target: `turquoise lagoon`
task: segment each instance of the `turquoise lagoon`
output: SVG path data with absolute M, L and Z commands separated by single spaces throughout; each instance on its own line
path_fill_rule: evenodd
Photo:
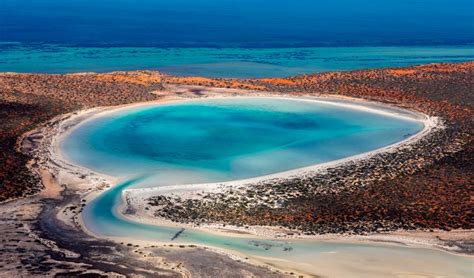
M 185 183 L 217 182 L 255 177 L 284 171 L 343 158 L 369 151 L 398 142 L 420 131 L 424 126 L 418 121 L 368 112 L 335 105 L 330 102 L 317 102 L 306 99 L 302 100 L 278 98 L 222 98 L 215 99 L 187 101 L 167 104 L 142 106 L 110 113 L 83 124 L 72 133 L 62 146 L 65 154 L 72 161 L 100 172 L 115 176 L 131 176 L 155 174 L 163 175 L 154 185 L 161 185 Z M 162 181 L 164 176 L 170 176 L 170 180 Z M 178 172 L 188 175 L 174 175 Z M 165 175 L 168 171 L 173 175 Z
M 218 182 L 260 176 L 339 159 L 377 149 L 403 140 L 423 129 L 423 124 L 416 120 L 340 106 L 329 103 L 290 99 L 248 98 L 223 98 L 144 106 L 123 109 L 107 113 L 80 124 L 62 142 L 62 152 L 68 160 L 96 171 L 119 177 L 122 182 L 101 194 L 89 203 L 83 211 L 83 220 L 88 229 L 96 235 L 111 237 L 128 237 L 155 242 L 199 244 L 230 251 L 271 264 L 287 264 L 291 269 L 313 274 L 353 276 L 379 277 L 390 273 L 400 275 L 404 274 L 445 275 L 451 277 L 469 277 L 472 259 L 434 250 L 378 244 L 357 244 L 300 240 L 269 240 L 252 237 L 235 237 L 206 233 L 202 231 L 187 229 L 172 241 L 173 236 L 182 228 L 148 225 L 125 219 L 117 211 L 121 201 L 121 192 L 127 188 L 206 182 Z

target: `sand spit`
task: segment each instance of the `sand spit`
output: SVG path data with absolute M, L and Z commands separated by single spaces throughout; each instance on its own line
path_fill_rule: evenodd
M 163 226 L 186 227 L 212 233 L 222 234 L 240 237 L 244 236 L 256 236 L 268 239 L 297 239 L 335 241 L 392 243 L 411 246 L 433 247 L 447 251 L 460 252 L 471 252 L 471 246 L 460 246 L 456 244 L 456 240 L 470 239 L 474 238 L 474 233 L 470 231 L 460 231 L 451 233 L 443 231 L 439 231 L 435 233 L 429 233 L 421 231 L 397 231 L 374 234 L 359 235 L 355 234 L 342 234 L 308 235 L 297 230 L 293 230 L 281 227 L 265 226 L 238 226 L 226 224 L 210 223 L 177 223 L 168 219 L 154 215 L 152 210 L 148 210 L 150 197 L 163 196 L 173 198 L 178 196 L 183 203 L 189 199 L 201 199 L 205 193 L 227 193 L 231 191 L 238 191 L 245 187 L 252 187 L 259 183 L 276 184 L 297 177 L 311 176 L 324 172 L 329 168 L 341 167 L 348 163 L 355 163 L 366 160 L 380 153 L 393 153 L 414 143 L 432 132 L 444 129 L 442 121 L 436 117 L 430 117 L 422 113 L 415 112 L 378 102 L 369 102 L 354 98 L 333 96 L 329 95 L 320 97 L 300 97 L 300 101 L 312 101 L 321 102 L 344 106 L 350 109 L 358 109 L 423 122 L 424 128 L 420 132 L 400 142 L 369 152 L 338 160 L 265 176 L 242 180 L 219 183 L 175 185 L 137 189 L 127 189 L 123 191 L 123 202 L 120 210 L 126 218 L 143 223 Z M 270 96 L 260 92 L 259 97 L 263 98 Z

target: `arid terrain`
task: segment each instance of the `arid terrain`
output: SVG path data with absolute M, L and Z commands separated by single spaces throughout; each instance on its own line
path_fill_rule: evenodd
M 387 103 L 441 118 L 445 127 L 400 152 L 379 155 L 367 161 L 332 169 L 321 175 L 290 180 L 270 186 L 263 182 L 250 189 L 221 195 L 209 194 L 200 200 L 180 201 L 157 196 L 149 200 L 150 208 L 159 207 L 156 216 L 182 222 L 203 223 L 229 223 L 235 225 L 266 225 L 281 226 L 306 234 L 344 233 L 361 234 L 384 231 L 407 230 L 441 231 L 474 229 L 472 205 L 474 193 L 474 143 L 474 62 L 457 64 L 434 64 L 402 68 L 314 74 L 282 79 L 216 79 L 192 77 L 175 77 L 152 71 L 68 74 L 61 75 L 0 73 L 0 145 L 1 149 L 0 192 L 1 236 L 0 247 L 0 270 L 8 275 L 47 274 L 101 274 L 108 273 L 176 276 L 180 273 L 209 274 L 211 270 L 202 269 L 192 258 L 199 255 L 218 264 L 221 272 L 211 272 L 217 275 L 283 275 L 264 268 L 228 259 L 214 260 L 215 253 L 197 248 L 181 247 L 177 253 L 164 248 L 146 251 L 168 260 L 172 266 L 167 269 L 155 267 L 152 258 L 144 262 L 140 260 L 145 251 L 136 246 L 114 244 L 104 240 L 93 239 L 55 219 L 57 209 L 72 199 L 80 203 L 78 196 L 64 184 L 62 195 L 42 191 L 48 183 L 41 171 L 28 155 L 18 151 L 18 137 L 59 115 L 82 109 L 156 100 L 172 96 L 184 98 L 203 97 L 206 87 L 245 89 L 250 94 L 267 91 L 298 96 L 335 95 L 360 98 Z M 459 246 L 463 253 L 474 253 L 473 238 L 463 239 L 446 243 Z M 186 90 L 175 90 L 177 86 L 187 85 Z

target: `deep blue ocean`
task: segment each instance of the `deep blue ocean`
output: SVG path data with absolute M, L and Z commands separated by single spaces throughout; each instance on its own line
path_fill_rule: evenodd
M 264 1 L 260 0 L 195 0 L 143 0 L 139 1 L 125 0 L 0 0 L 0 71 L 61 73 L 65 72 L 158 69 L 174 74 L 231 77 L 285 76 L 312 72 L 398 66 L 435 62 L 459 62 L 474 59 L 474 0 L 391 0 L 387 1 L 365 0 L 301 0 L 297 1 L 283 0 Z
M 232 0 L 142 0 L 138 1 L 132 0 L 0 0 L 1 41 L 12 41 L 26 43 L 50 43 L 59 44 L 141 46 L 180 47 L 186 46 L 197 47 L 213 46 L 264 47 L 325 46 L 446 44 L 472 43 L 474 39 L 474 0 L 389 0 L 385 1 L 373 0 Z

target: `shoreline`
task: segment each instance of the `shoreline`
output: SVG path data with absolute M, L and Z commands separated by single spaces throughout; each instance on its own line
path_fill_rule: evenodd
M 60 175 L 65 171 L 67 176 L 73 173 L 85 176 L 88 186 L 91 190 L 82 194 L 81 199 L 86 200 L 85 204 L 103 192 L 105 188 L 113 186 L 117 180 L 110 177 L 70 163 L 61 155 L 59 145 L 60 141 L 73 129 L 82 123 L 104 113 L 112 113 L 118 110 L 143 105 L 154 105 L 165 102 L 170 103 L 174 101 L 186 101 L 187 99 L 172 98 L 168 99 L 150 102 L 137 103 L 115 107 L 107 107 L 95 108 L 60 116 L 56 120 L 56 126 L 43 137 L 51 139 L 45 146 L 43 142 L 47 154 L 50 155 L 49 170 Z M 333 234 L 324 236 L 311 236 L 300 238 L 303 240 L 311 240 L 360 243 L 381 244 L 385 244 L 389 241 L 395 244 L 399 245 L 403 244 L 409 247 L 420 247 L 431 249 L 446 251 L 458 255 L 455 251 L 444 249 L 429 240 L 419 243 L 409 238 L 397 237 L 394 232 L 386 234 L 378 234 L 366 236 L 358 236 L 354 237 L 338 234 Z M 397 147 L 413 142 L 429 133 L 432 127 L 433 129 L 439 121 L 431 121 L 424 125 L 424 129 L 416 134 L 404 140 L 388 146 L 366 153 L 343 159 L 337 163 L 343 164 L 349 161 L 366 159 L 372 155 L 382 152 L 396 151 Z M 223 233 L 229 236 L 236 236 L 236 231 L 241 233 L 241 230 L 225 231 L 217 231 L 220 228 L 211 226 L 204 231 L 208 232 Z M 85 227 L 81 216 L 76 215 L 71 219 L 84 231 L 88 234 L 97 237 Z M 298 175 L 302 174 L 301 170 L 315 167 L 321 171 L 321 164 L 311 166 L 297 169 L 293 175 Z M 283 178 L 282 174 L 288 175 L 293 170 L 279 173 L 270 175 L 278 175 L 274 178 Z M 63 221 L 68 221 L 68 217 L 61 213 L 59 218 Z M 366 101 L 361 99 L 360 103 L 366 103 L 373 104 L 376 102 Z M 127 238 L 133 242 L 143 242 L 137 239 Z M 269 178 L 265 176 L 257 178 L 265 180 Z M 25 137 L 20 141 L 23 142 L 29 136 L 25 134 Z M 405 109 L 395 107 L 399 111 L 405 111 Z M 240 183 L 243 181 L 233 181 L 232 183 Z M 418 232 L 420 233 L 430 235 L 428 232 Z M 472 235 L 472 231 L 461 231 L 469 233 Z M 116 241 L 116 238 L 110 237 L 109 239 Z M 421 113 L 409 111 L 413 113 L 420 115 Z M 185 225 L 176 223 L 176 225 L 184 226 Z M 385 104 L 381 104 L 384 106 L 393 106 Z M 251 179 L 249 183 L 256 182 Z M 340 98 L 347 101 L 346 97 Z M 426 120 L 431 119 L 426 115 Z M 262 236 L 257 233 L 252 235 Z M 271 94 L 263 97 L 271 97 Z M 209 247 L 211 250 L 216 248 Z M 325 165 L 326 168 L 331 165 Z M 71 179 L 70 176 L 65 179 Z M 135 217 L 134 221 L 138 221 Z
M 434 129 L 444 127 L 439 118 L 426 115 L 422 113 L 408 110 L 387 104 L 360 99 L 328 95 L 321 97 L 291 97 L 279 95 L 279 99 L 290 99 L 300 101 L 310 101 L 330 103 L 332 105 L 348 106 L 353 109 L 367 110 L 386 115 L 393 115 L 389 111 L 395 113 L 395 117 L 409 118 L 423 123 L 423 129 L 407 138 L 401 141 L 367 152 L 340 159 L 266 175 L 244 179 L 224 182 L 193 184 L 175 185 L 130 189 L 123 189 L 122 194 L 122 201 L 118 209 L 120 216 L 126 219 L 141 223 L 162 226 L 182 226 L 207 232 L 216 233 L 215 229 L 223 226 L 218 224 L 208 224 L 200 225 L 184 223 L 178 223 L 159 217 L 154 217 L 146 214 L 144 200 L 154 195 L 168 196 L 177 193 L 185 199 L 198 198 L 195 193 L 221 192 L 225 189 L 239 190 L 243 187 L 250 187 L 256 183 L 286 180 L 303 176 L 310 176 L 332 167 L 342 167 L 348 163 L 355 163 L 366 160 L 380 153 L 393 152 L 402 147 L 412 144 L 427 135 Z M 266 227 L 251 226 L 245 231 L 252 235 L 269 239 L 284 238 L 299 239 L 297 238 L 321 240 L 321 235 L 297 235 L 299 231 L 291 230 L 292 236 L 282 236 L 278 229 L 272 226 Z M 131 216 L 122 213 L 131 207 L 133 210 L 140 211 Z M 234 231 L 243 232 L 238 227 L 234 226 Z M 270 95 L 257 98 L 274 98 Z M 268 232 L 269 228 L 276 231 Z M 230 225 L 224 225 L 228 230 Z M 341 103 L 330 101 L 341 101 Z

